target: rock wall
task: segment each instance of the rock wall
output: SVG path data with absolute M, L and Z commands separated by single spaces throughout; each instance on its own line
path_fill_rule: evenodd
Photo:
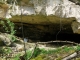
M 79 33 L 80 34 L 80 33 L 78 29 L 80 29 L 80 23 L 79 22 L 80 22 L 80 6 L 75 4 L 75 3 L 68 0 L 30 0 L 30 2 L 28 4 L 25 5 L 22 2 L 21 5 L 16 5 L 16 2 L 14 1 L 13 4 L 7 4 L 9 8 L 9 10 L 7 11 L 7 13 L 5 14 L 6 15 L 6 18 L 10 18 L 11 21 L 13 21 L 16 24 L 16 27 L 15 28 L 17 30 L 17 34 L 16 35 L 21 35 L 22 34 L 22 27 L 21 27 L 21 22 L 23 23 L 23 28 L 24 28 L 24 36 L 32 39 L 37 39 L 38 40 L 38 39 L 43 39 L 44 40 L 43 38 L 46 38 L 47 37 L 47 38 L 53 38 L 54 35 L 56 35 L 60 31 L 60 28 L 61 28 L 61 32 L 60 33 L 69 33 L 69 34 L 73 34 L 73 31 L 74 33 Z M 40 18 L 39 16 L 35 17 L 36 15 L 43 15 Z M 71 17 L 76 17 L 71 20 L 71 19 L 68 19 L 68 18 L 71 18 Z M 59 16 L 56 18 L 55 17 L 53 17 L 53 15 Z M 76 23 L 73 23 L 74 22 L 74 20 L 77 20 L 77 22 Z M 52 17 L 46 18 L 47 17 L 51 15 Z M 2 30 L 3 27 L 0 28 L 0 30 L 4 31 Z M 22 17 L 22 16 L 25 16 L 25 17 Z M 67 18 L 67 19 L 64 19 L 64 18 Z M 14 18 L 15 15 L 16 17 Z M 20 17 L 19 15 L 21 15 Z M 19 16 L 19 18 L 17 18 Z M 63 20 L 61 18 L 63 18 Z M 58 17 L 61 17 L 61 18 Z M 29 16 L 27 17 L 27 16 Z M 75 18 L 77 18 L 75 19 Z M 60 25 L 60 24 L 62 24 Z M 17 16 L 16 15 L 17 15 Z M 25 17 L 26 17 L 26 18 Z M 53 18 L 52 18 L 53 17 Z M 46 19 L 45 18 L 46 18 Z M 59 19 L 58 19 L 59 18 Z M 22 20 L 21 20 L 22 19 Z M 62 20 L 62 21 L 61 21 Z M 61 23 L 62 22 L 62 23 Z
M 8 5 L 6 4 L 0 3 L 0 18 L 5 18 L 6 16 L 6 14 L 8 10 Z
M 25 6 L 21 5 L 23 6 L 19 6 L 15 4 L 17 3 L 15 1 L 14 4 L 8 6 L 13 8 L 11 10 L 10 8 L 6 15 L 7 18 L 11 18 L 12 15 L 21 15 L 21 13 L 24 15 L 30 15 L 35 14 L 33 15 L 39 14 L 48 15 L 46 16 L 51 15 L 56 15 L 56 16 L 68 18 L 69 17 L 75 17 L 79 23 L 80 21 L 80 16 L 79 18 L 80 14 L 80 6 L 75 4 L 75 3 L 72 2 L 68 0 L 57 0 L 59 1 L 55 0 L 31 0 L 31 1 L 27 3 L 30 3 Z

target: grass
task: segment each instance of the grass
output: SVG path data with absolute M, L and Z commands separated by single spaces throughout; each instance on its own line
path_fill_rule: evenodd
M 80 46 L 76 46 L 76 48 L 72 47 L 64 46 L 66 47 L 60 47 L 54 50 L 48 50 L 48 51 L 44 49 L 40 49 L 38 48 L 34 51 L 34 55 L 33 55 L 31 60 L 44 60 L 42 59 L 46 60 L 44 59 L 49 60 L 52 55 L 53 57 L 52 56 L 53 60 L 55 58 L 58 60 L 60 60 L 64 57 L 70 54 L 71 54 L 77 50 L 80 50 Z M 31 51 L 28 51 L 27 53 L 28 59 L 30 57 L 31 53 Z M 79 59 L 78 57 L 77 59 Z M 28 57 L 28 55 L 29 55 L 29 56 Z
M 72 46 L 68 46 L 60 47 L 56 49 L 52 50 L 41 49 L 37 48 L 34 50 L 34 54 L 33 55 L 32 54 L 32 51 L 28 50 L 25 52 L 28 54 L 23 56 L 22 57 L 26 56 L 24 57 L 27 59 L 31 57 L 31 54 L 32 56 L 32 58 L 29 60 L 52 60 L 56 59 L 57 60 L 61 60 L 62 58 L 71 54 L 78 50 L 80 50 L 80 46 L 79 45 L 74 47 Z M 20 55 L 22 54 L 18 53 L 15 57 L 11 58 L 8 59 L 13 60 L 19 60 L 20 59 Z M 79 60 L 80 58 L 76 58 L 76 60 Z
M 20 54 L 17 54 L 13 59 L 15 60 L 19 60 L 20 58 Z
M 64 57 L 76 51 L 76 50 L 78 50 L 73 47 L 70 47 L 66 46 L 62 48 L 60 47 L 54 50 L 50 50 L 46 51 L 45 49 L 41 49 L 39 52 L 41 53 L 38 55 L 36 55 L 38 56 L 31 59 L 32 60 L 44 60 L 42 59 L 47 60 L 48 60 L 52 58 L 53 59 L 55 58 L 56 60 L 60 60 Z M 79 48 L 80 48 L 80 46 L 76 46 Z M 41 51 L 42 52 L 40 52 L 40 51 Z M 53 56 L 54 57 L 52 57 L 52 56 Z

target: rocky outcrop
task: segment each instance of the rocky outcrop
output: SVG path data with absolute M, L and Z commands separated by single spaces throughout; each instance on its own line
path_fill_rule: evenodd
M 23 35 L 24 33 L 24 37 L 29 39 L 36 40 L 34 41 L 39 40 L 46 40 L 47 38 L 47 40 L 51 39 L 55 39 L 57 37 L 55 36 L 59 31 L 59 34 L 73 34 L 77 32 L 77 33 L 80 33 L 76 31 L 78 30 L 78 25 L 73 24 L 73 22 L 76 22 L 76 19 L 74 18 L 62 18 L 55 16 L 51 15 L 53 16 L 36 15 L 32 15 L 30 16 L 14 16 L 14 17 L 10 19 L 13 23 L 14 21 L 16 33 L 15 35 L 22 37 L 23 37 Z M 4 27 L 1 25 L 0 31 L 3 32 L 5 32 Z M 23 28 L 23 32 L 22 34 L 22 30 Z M 77 28 L 75 27 L 76 25 L 77 27 Z
M 51 15 L 55 15 L 61 17 L 69 18 L 70 17 L 75 17 L 78 22 L 80 21 L 80 17 L 78 16 L 80 16 L 79 11 L 80 13 L 80 6 L 75 4 L 75 3 L 68 0 L 57 0 L 59 1 L 55 0 L 33 0 L 35 1 L 31 0 L 32 1 L 27 2 L 31 4 L 31 6 L 27 5 L 23 6 L 22 4 L 22 6 L 16 5 L 16 2 L 13 3 L 15 4 L 9 5 L 10 8 L 7 13 L 6 18 L 10 18 L 14 15 L 21 15 L 22 12 L 22 15 L 30 15 L 34 14 L 35 15 L 37 14 L 48 15 L 46 16 Z M 11 7 L 12 7 L 12 8 L 11 9 Z
M 78 0 L 68 0 L 75 3 L 76 5 L 80 5 L 80 1 Z
M 1 41 L 3 42 L 0 42 L 1 43 L 5 42 L 3 43 L 8 46 L 11 44 L 11 40 L 8 34 L 4 33 L 5 34 L 1 33 L 0 34 L 0 41 Z
M 73 32 L 76 33 L 78 33 L 79 25 L 76 24 L 76 25 L 72 24 L 74 19 L 75 20 L 78 22 L 80 21 L 80 16 L 79 18 L 80 14 L 80 6 L 75 4 L 75 3 L 72 2 L 68 0 L 57 0 L 59 1 L 55 0 L 33 0 L 35 1 L 31 0 L 30 3 L 31 4 L 33 5 L 20 5 L 22 6 L 16 5 L 16 2 L 13 3 L 15 4 L 10 5 L 10 4 L 8 5 L 10 9 L 8 11 L 6 15 L 7 18 L 10 18 L 11 21 L 15 23 L 16 27 L 15 25 L 15 30 L 16 28 L 17 32 L 15 35 L 21 35 L 22 37 L 22 25 L 23 23 L 24 36 L 32 39 L 36 38 L 37 40 L 39 39 L 43 39 L 45 36 L 45 39 L 47 35 L 48 38 L 52 38 L 50 36 L 54 37 L 53 36 L 53 34 L 56 34 L 61 30 L 60 34 L 61 33 L 69 33 L 73 34 Z M 5 32 L 2 26 L 1 25 L 0 31 Z M 76 17 L 74 18 L 68 18 L 70 17 Z M 57 17 L 54 17 L 55 14 Z M 16 15 L 18 16 L 15 16 Z M 76 27 L 77 26 L 77 29 Z
M 1 45 L 3 46 L 7 45 L 5 46 L 9 46 L 13 45 L 13 42 L 10 34 L 5 33 L 1 33 L 0 31 L 0 47 Z M 19 43 L 23 43 L 23 40 L 15 36 L 16 41 L 19 41 Z
M 55 35 L 60 31 L 61 28 L 61 32 L 59 33 L 66 33 L 73 34 L 73 32 L 71 24 L 75 21 L 77 20 L 74 18 L 61 18 L 51 15 L 53 16 L 50 16 L 38 15 L 39 16 L 35 15 L 37 16 L 33 15 L 31 16 L 22 16 L 22 19 L 20 18 L 21 16 L 16 16 L 10 19 L 10 20 L 14 22 L 16 26 L 15 27 L 15 28 L 17 31 L 16 30 L 17 34 L 15 35 L 22 36 L 22 23 L 23 25 L 23 29 L 24 37 L 28 37 L 29 39 L 33 39 L 37 40 L 42 39 L 44 40 L 45 37 L 46 39 L 49 38 L 47 39 L 56 38 L 52 36 Z
M 0 3 L 0 18 L 5 18 L 6 16 L 6 14 L 8 10 L 8 5 L 3 3 Z

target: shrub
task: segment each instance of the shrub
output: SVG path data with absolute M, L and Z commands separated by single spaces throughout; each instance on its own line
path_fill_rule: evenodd
M 16 39 L 14 35 L 16 32 L 16 30 L 14 28 L 15 26 L 13 22 L 12 22 L 8 19 L 3 19 L 5 20 L 1 20 L 0 23 L 3 27 L 6 32 L 7 33 L 11 34 L 9 36 L 13 42 L 14 41 L 16 40 Z

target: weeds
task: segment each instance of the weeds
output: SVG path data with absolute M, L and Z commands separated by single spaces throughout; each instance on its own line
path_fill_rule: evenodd
M 80 45 L 77 46 L 77 51 L 80 51 Z
M 16 60 L 20 60 L 20 54 L 18 54 L 12 59 Z
M 10 34 L 9 36 L 13 42 L 14 41 L 16 40 L 16 39 L 14 35 L 16 33 L 16 29 L 15 31 L 14 26 L 15 26 L 13 22 L 12 22 L 8 19 L 3 19 L 5 20 L 1 20 L 0 23 L 3 27 L 6 32 Z
M 8 54 L 12 52 L 12 50 L 8 47 L 0 49 L 0 53 L 4 54 Z
M 74 52 L 78 49 L 80 48 L 80 46 L 76 46 L 76 50 L 75 47 L 71 47 L 65 46 L 63 48 L 61 47 L 58 48 L 53 50 L 49 50 L 37 48 L 35 49 L 33 55 L 32 54 L 33 50 L 28 50 L 25 52 L 27 53 L 22 56 L 21 55 L 19 52 L 13 59 L 14 60 L 28 60 L 31 56 L 33 57 L 29 60 L 51 60 L 55 59 L 58 60 L 62 60 L 63 56 L 67 56 L 68 53 L 68 55 Z M 1 51 L 8 52 L 6 54 L 11 52 L 11 50 L 7 48 L 4 50 Z M 80 58 L 77 58 L 77 60 L 79 60 Z
M 49 58 L 48 56 L 51 56 L 51 55 L 54 56 L 54 57 L 51 58 L 54 58 L 55 57 L 55 58 L 57 58 L 57 60 L 61 60 L 62 57 L 63 57 L 63 53 L 64 55 L 70 54 L 76 51 L 76 49 L 74 47 L 68 47 L 68 46 L 65 46 L 64 48 L 62 48 L 61 47 L 54 50 L 45 50 L 45 49 L 38 49 L 39 51 L 36 50 L 36 54 L 34 54 L 36 56 L 32 58 L 31 60 L 39 60 L 39 59 L 42 59 L 43 60 L 43 58 L 46 58 L 46 60 L 47 60 L 47 58 Z M 80 47 L 77 47 L 80 48 Z M 35 52 L 34 53 L 35 53 Z M 56 57 L 55 56 L 56 56 Z

